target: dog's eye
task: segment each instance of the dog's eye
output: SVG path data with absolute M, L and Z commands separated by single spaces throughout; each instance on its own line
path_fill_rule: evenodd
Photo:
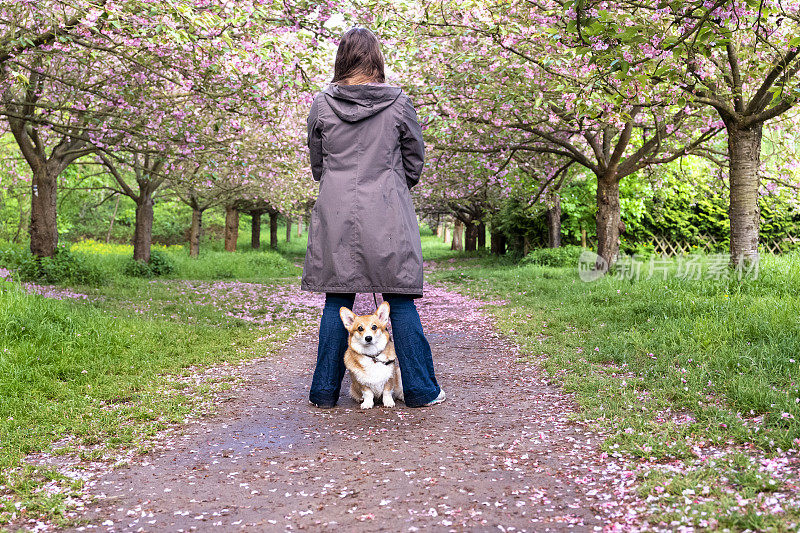
M 373 324 L 371 329 L 374 331 L 377 330 L 377 326 L 374 324 Z
M 359 332 L 364 331 L 364 330 L 363 326 L 359 326 L 358 329 Z

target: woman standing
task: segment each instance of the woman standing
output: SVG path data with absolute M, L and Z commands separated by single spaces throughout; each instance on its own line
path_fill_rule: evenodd
M 343 35 L 337 51 L 333 79 L 330 85 L 315 97 L 308 119 L 308 141 L 313 179 L 320 181 L 319 195 L 311 214 L 308 242 L 301 286 L 303 290 L 327 293 L 320 327 L 317 359 L 309 400 L 318 407 L 333 407 L 337 403 L 345 370 L 343 356 L 347 348 L 348 334 L 339 317 L 339 307 L 352 308 L 356 292 L 381 292 L 390 305 L 390 316 L 396 352 L 399 359 L 406 406 L 419 407 L 444 401 L 445 395 L 436 381 L 430 346 L 424 335 L 414 299 L 422 296 L 423 277 L 421 244 L 418 225 L 409 190 L 419 181 L 424 161 L 424 143 L 413 105 L 401 89 L 385 84 L 384 61 L 376 35 L 364 28 L 353 28 Z

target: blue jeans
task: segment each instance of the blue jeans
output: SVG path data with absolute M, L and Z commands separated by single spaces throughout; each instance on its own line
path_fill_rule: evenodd
M 413 298 L 407 295 L 391 294 L 383 294 L 384 300 L 390 304 L 390 318 L 395 349 L 400 364 L 405 404 L 410 407 L 420 407 L 434 400 L 439 394 L 440 388 L 435 377 L 430 346 L 424 335 L 421 322 Z M 339 315 L 339 309 L 343 306 L 352 309 L 356 294 L 348 293 L 327 293 L 320 325 L 317 361 L 313 377 L 309 398 L 313 404 L 323 407 L 333 407 L 338 401 L 342 380 L 346 370 L 343 358 L 348 346 L 348 333 L 343 324 Z

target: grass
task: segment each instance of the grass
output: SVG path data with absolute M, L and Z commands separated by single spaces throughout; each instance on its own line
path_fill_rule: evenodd
M 530 264 L 520 266 L 479 253 L 467 258 L 447 254 L 442 244 L 430 238 L 426 249 L 438 249 L 438 268 L 429 278 L 484 299 L 505 299 L 508 305 L 491 308 L 501 329 L 521 345 L 531 361 L 540 365 L 578 399 L 582 416 L 609 433 L 604 450 L 637 461 L 681 465 L 673 472 L 656 469 L 642 475 L 642 495 L 657 498 L 653 521 L 698 526 L 713 516 L 719 526 L 735 529 L 784 530 L 800 518 L 798 504 L 779 513 L 764 513 L 759 506 L 780 481 L 761 465 L 741 462 L 754 457 L 781 457 L 788 449 L 800 450 L 800 290 L 800 252 L 779 257 L 764 256 L 757 279 L 683 279 L 677 276 L 678 261 L 672 263 L 667 279 L 619 279 L 612 275 L 589 284 L 579 280 L 576 266 L 547 267 Z M 726 459 L 699 466 L 697 449 L 727 448 Z M 702 491 L 701 485 L 711 487 L 700 503 L 688 505 L 682 492 L 687 489 Z M 729 506 L 736 497 L 749 504 Z M 707 272 L 713 258 L 703 259 Z M 648 492 L 659 486 L 663 492 Z
M 592 283 L 581 283 L 574 268 L 476 266 L 467 270 L 439 271 L 432 278 L 454 283 L 488 297 L 505 298 L 509 304 L 498 312 L 498 318 L 522 339 L 546 335 L 544 343 L 528 344 L 538 354 L 546 355 L 552 370 L 572 369 L 587 365 L 605 365 L 603 374 L 633 373 L 635 377 L 628 388 L 642 387 L 649 391 L 661 391 L 660 397 L 675 409 L 691 410 L 706 424 L 714 423 L 721 428 L 716 435 L 757 443 L 766 450 L 791 448 L 800 436 L 800 384 L 800 325 L 797 320 L 800 312 L 800 254 L 778 258 L 766 257 L 759 279 L 740 283 L 734 280 L 685 280 L 677 278 L 632 282 L 611 277 Z M 599 407 L 597 384 L 578 379 L 573 383 L 567 375 L 565 382 L 578 390 L 589 388 L 594 392 L 587 395 L 587 408 Z M 746 417 L 765 416 L 758 432 L 735 420 L 737 413 Z M 614 390 L 619 406 L 626 404 Z
M 269 248 L 257 250 L 240 247 L 241 252 L 234 254 L 220 250 L 217 246 L 201 248 L 200 257 L 191 258 L 184 246 L 153 247 L 164 252 L 174 264 L 175 268 L 172 273 L 162 277 L 166 279 L 218 280 L 234 280 L 256 282 L 265 282 L 297 275 L 301 270 L 280 253 Z M 93 241 L 82 241 L 72 245 L 71 249 L 74 253 L 88 257 L 114 279 L 124 278 L 123 271 L 126 263 L 132 256 L 132 246 L 116 244 L 110 245 Z
M 162 279 L 218 280 L 234 280 L 263 283 L 298 276 L 302 269 L 295 264 L 304 257 L 305 239 L 296 239 L 290 243 L 282 242 L 277 251 L 263 246 L 258 250 L 249 249 L 249 243 L 240 246 L 236 254 L 223 251 L 218 243 L 206 242 L 199 257 L 191 258 L 184 246 L 153 246 L 154 250 L 163 253 L 174 268 L 170 274 L 164 275 Z M 64 283 L 75 285 L 103 286 L 130 278 L 126 273 L 126 267 L 132 260 L 132 245 L 85 240 L 67 245 L 71 259 L 57 263 L 56 268 L 50 268 L 47 279 L 40 280 L 46 283 Z M 29 272 L 35 264 L 33 257 L 25 247 L 18 244 L 0 243 L 0 266 L 16 271 L 25 266 Z M 37 279 L 23 279 L 27 281 L 37 281 Z
M 86 305 L 52 300 L 25 294 L 14 284 L 6 283 L 0 295 L 0 315 L 2 351 L 0 362 L 0 393 L 4 401 L 0 405 L 0 431 L 4 445 L 0 451 L 0 466 L 6 467 L 15 464 L 23 454 L 43 449 L 46 444 L 68 432 L 94 440 L 107 437 L 113 442 L 131 439 L 130 428 L 121 431 L 119 409 L 107 409 L 111 403 L 125 404 L 148 395 L 148 384 L 157 381 L 160 375 L 179 371 L 189 366 L 209 364 L 239 358 L 237 346 L 249 340 L 252 334 L 244 330 L 198 327 L 183 323 L 106 316 L 101 310 Z M 166 415 L 179 408 L 184 399 L 174 398 L 164 406 Z M 147 398 L 158 403 L 159 398 Z
M 92 446 L 99 444 L 113 448 L 138 447 L 158 431 L 196 412 L 206 393 L 230 379 L 223 375 L 217 384 L 210 382 L 196 389 L 173 377 L 191 373 L 193 367 L 202 367 L 264 354 L 282 345 L 292 328 L 272 327 L 255 331 L 249 328 L 190 324 L 179 320 L 154 320 L 144 317 L 116 317 L 90 305 L 47 299 L 23 293 L 15 283 L 0 283 L 0 427 L 0 525 L 18 511 L 12 504 L 19 502 L 28 515 L 49 517 L 57 520 L 65 511 L 65 498 L 81 483 L 61 477 L 56 471 L 22 464 L 21 459 L 27 454 L 40 451 L 52 452 L 51 445 L 67 435 L 74 452 L 102 454 L 102 449 L 92 452 Z M 66 491 L 51 493 L 42 489 L 52 479 L 66 485 Z M 269 344 L 257 343 L 256 336 L 269 337 Z M 3 493 L 11 495 L 10 501 L 1 497 Z
M 242 286 L 241 279 L 279 287 L 300 272 L 288 258 L 274 251 L 255 251 L 232 254 L 211 250 L 196 259 L 188 258 L 181 247 L 164 250 L 176 261 L 177 269 L 168 279 L 149 280 L 124 276 L 121 269 L 131 252 L 130 246 L 85 243 L 74 244 L 72 252 L 107 273 L 107 282 L 98 286 L 75 285 L 73 292 L 90 294 L 89 301 L 54 300 L 25 293 L 17 283 L 0 281 L 0 501 L 0 527 L 21 516 L 49 518 L 63 524 L 69 496 L 78 492 L 82 482 L 64 477 L 57 469 L 39 467 L 23 462 L 25 455 L 38 452 L 79 456 L 81 460 L 97 459 L 113 448 L 121 450 L 143 447 L 157 432 L 192 415 L 213 409 L 207 402 L 210 393 L 228 386 L 232 377 L 224 373 L 198 386 L 181 378 L 209 366 L 263 355 L 279 348 L 304 319 L 298 315 L 273 322 L 254 323 L 229 316 L 219 301 L 228 302 L 212 280 L 235 279 L 234 288 Z M 209 288 L 203 301 L 178 277 L 205 281 L 191 282 Z M 276 312 L 270 299 L 265 310 L 246 302 L 246 310 L 257 318 L 265 312 Z

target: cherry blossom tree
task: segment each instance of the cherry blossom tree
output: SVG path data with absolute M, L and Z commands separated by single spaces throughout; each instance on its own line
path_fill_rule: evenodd
M 727 135 L 730 196 L 731 263 L 758 261 L 760 162 L 764 124 L 791 111 L 800 99 L 800 5 L 796 2 L 762 0 L 673 1 L 645 3 L 623 0 L 619 2 L 575 1 L 564 2 L 564 7 L 572 21 L 567 28 L 577 35 L 579 49 L 593 58 L 611 78 L 627 84 L 634 83 L 653 85 L 664 94 L 672 94 L 678 103 L 692 102 L 714 109 L 724 124 Z
M 163 154 L 140 154 L 135 152 L 128 155 L 127 163 L 130 170 L 126 172 L 120 168 L 120 162 L 124 157 L 123 153 L 116 152 L 113 158 L 101 152 L 98 157 L 115 180 L 118 186 L 117 193 L 127 196 L 136 203 L 133 243 L 133 259 L 149 263 L 152 235 L 154 195 L 166 179 L 165 168 L 168 158 Z M 126 174 L 132 174 L 132 179 L 127 178 Z
M 241 183 L 234 179 L 227 179 L 226 168 L 221 168 L 220 162 L 212 159 L 201 161 L 194 159 L 180 162 L 175 168 L 170 178 L 170 190 L 175 193 L 179 200 L 192 209 L 191 225 L 189 235 L 189 256 L 198 258 L 200 251 L 200 239 L 202 235 L 202 222 L 205 211 L 212 207 L 225 204 L 231 197 L 235 197 L 241 194 Z

